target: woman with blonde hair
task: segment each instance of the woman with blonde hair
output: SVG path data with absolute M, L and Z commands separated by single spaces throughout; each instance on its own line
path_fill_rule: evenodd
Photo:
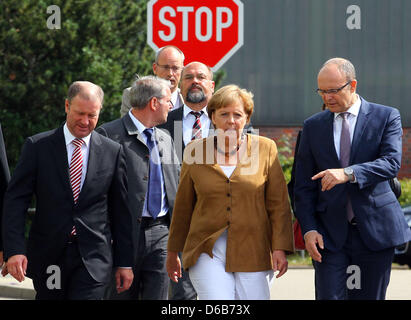
M 250 134 L 243 134 L 244 125 L 249 122 L 254 106 L 252 93 L 235 85 L 228 85 L 215 92 L 207 107 L 208 114 L 216 130 L 216 135 L 195 141 L 188 145 L 185 151 L 180 180 L 173 212 L 168 244 L 167 271 L 171 280 L 177 282 L 181 274 L 181 265 L 177 253 L 183 251 L 183 265 L 188 271 L 199 300 L 270 299 L 270 283 L 276 270 L 278 278 L 287 271 L 288 266 L 286 254 L 294 251 L 293 241 L 292 218 L 286 184 L 278 156 L 276 144 L 270 139 Z

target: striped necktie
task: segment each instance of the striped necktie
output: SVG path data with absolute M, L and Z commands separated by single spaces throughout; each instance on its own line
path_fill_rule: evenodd
M 200 139 L 202 138 L 202 134 L 200 117 L 202 116 L 203 112 L 204 111 L 197 112 L 193 111 L 189 112 L 195 117 L 195 121 L 193 125 L 192 132 L 192 136 L 191 140 Z
M 69 172 L 70 176 L 70 183 L 72 188 L 73 196 L 74 203 L 77 203 L 80 192 L 81 186 L 82 171 L 83 163 L 83 158 L 81 150 L 84 140 L 76 138 L 72 142 L 75 148 L 73 152 L 70 164 Z M 76 236 L 76 231 L 74 224 L 71 232 L 71 236 Z

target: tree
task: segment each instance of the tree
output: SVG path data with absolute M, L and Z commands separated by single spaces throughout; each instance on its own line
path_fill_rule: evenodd
M 147 32 L 146 19 L 147 1 L 131 0 L 55 0 L 51 3 L 44 0 L 1 0 L 0 5 L 0 120 L 5 138 L 10 167 L 14 169 L 23 143 L 28 136 L 60 126 L 65 119 L 64 102 L 69 85 L 75 80 L 88 80 L 101 86 L 105 92 L 104 105 L 100 118 L 99 124 L 118 118 L 123 88 L 129 87 L 136 74 L 143 75 L 152 73 L 151 65 L 154 60 L 154 52 L 146 42 Z M 215 73 L 216 87 L 221 82 L 225 75 L 223 71 Z M 57 24 L 58 19 L 60 23 L 60 29 L 53 28 L 53 24 Z M 60 19 L 55 18 L 60 12 Z
M 100 123 L 119 117 L 122 90 L 130 85 L 136 73 L 144 75 L 151 73 L 151 64 L 154 58 L 154 52 L 146 43 L 146 1 L 95 0 L 91 1 L 52 1 L 61 11 L 61 29 L 49 29 L 46 21 L 53 15 L 46 12 L 50 2 L 33 0 L 2 0 L 0 4 L 0 58 L 1 64 L 0 75 L 0 121 L 3 127 L 10 166 L 14 167 L 20 152 L 21 147 L 26 137 L 58 126 L 65 120 L 64 103 L 68 87 L 74 80 L 87 80 L 101 85 L 105 93 L 104 105 L 100 118 Z

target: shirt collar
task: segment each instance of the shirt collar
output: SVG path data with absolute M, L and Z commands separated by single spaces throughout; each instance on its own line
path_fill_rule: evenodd
M 173 106 L 177 106 L 176 105 L 178 99 L 179 93 L 179 89 L 177 88 L 171 95 L 171 99 Z
M 144 131 L 144 130 L 148 128 L 146 127 L 133 115 L 132 110 L 133 109 L 130 109 L 129 114 L 131 119 L 138 130 L 142 135 Z
M 195 111 L 193 110 L 185 104 L 184 103 L 183 112 L 183 117 L 186 118 L 190 112 Z M 206 106 L 200 111 L 203 111 L 206 116 L 208 117 L 207 108 L 207 106 Z
M 67 126 L 67 123 L 65 123 L 63 127 L 63 131 L 65 139 L 66 146 L 70 144 L 76 137 L 72 135 Z M 91 132 L 88 136 L 81 138 L 85 143 L 86 147 L 88 147 L 90 142 L 91 134 Z
M 361 99 L 357 94 L 357 99 L 356 101 L 346 112 L 355 116 L 358 116 L 361 104 Z M 337 116 L 343 112 L 339 112 L 341 113 L 334 113 L 334 118 L 335 120 Z

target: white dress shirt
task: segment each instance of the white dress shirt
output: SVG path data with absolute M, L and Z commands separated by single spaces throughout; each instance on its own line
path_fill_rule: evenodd
M 354 131 L 358 116 L 361 104 L 361 99 L 360 99 L 357 94 L 357 99 L 355 103 L 345 112 L 349 113 L 348 117 L 350 136 L 350 138 L 351 144 L 353 139 Z M 341 135 L 342 123 L 343 120 L 339 113 L 334 113 L 334 127 L 333 131 L 334 137 L 334 143 L 338 158 L 340 158 L 340 139 Z
M 86 177 L 89 154 L 90 141 L 91 135 L 90 133 L 89 135 L 83 138 L 84 144 L 82 144 L 81 150 L 83 159 L 82 168 L 82 174 L 81 179 L 80 190 L 81 190 L 84 183 Z M 72 135 L 68 128 L 66 122 L 63 127 L 63 131 L 65 139 L 66 146 L 68 159 L 68 164 L 70 168 L 70 166 L 71 161 L 73 152 L 74 152 L 75 147 L 72 143 L 72 141 L 77 138 L 76 137 Z
M 183 139 L 185 147 L 190 141 L 191 143 L 192 135 L 192 131 L 195 120 L 196 119 L 194 115 L 190 114 L 191 111 L 194 111 L 186 105 L 184 105 L 183 110 Z M 210 121 L 207 111 L 207 107 L 206 106 L 200 111 L 204 111 L 200 118 L 202 138 L 204 138 L 208 137 L 209 133 Z
M 170 111 L 177 109 L 180 105 L 180 89 L 177 88 L 171 95 L 171 100 L 173 107 Z

